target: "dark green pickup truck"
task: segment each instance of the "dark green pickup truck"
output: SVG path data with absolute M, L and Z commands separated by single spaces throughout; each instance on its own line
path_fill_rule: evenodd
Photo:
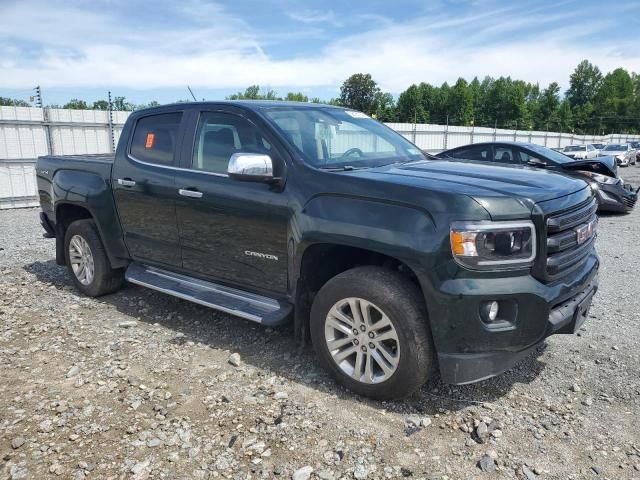
M 67 265 L 76 287 L 86 295 L 97 296 L 115 292 L 125 280 L 269 326 L 293 322 L 296 336 L 312 342 L 321 363 L 343 384 L 361 394 L 382 399 L 408 395 L 438 370 L 444 382 L 460 384 L 486 379 L 507 370 L 553 333 L 573 333 L 582 325 L 597 287 L 598 258 L 595 247 L 597 205 L 592 190 L 580 179 L 523 167 L 508 167 L 430 160 L 408 140 L 358 111 L 321 105 L 269 102 L 208 102 L 171 105 L 134 112 L 125 124 L 115 155 L 42 156 L 36 165 L 43 224 L 48 236 L 56 238 L 58 264 Z

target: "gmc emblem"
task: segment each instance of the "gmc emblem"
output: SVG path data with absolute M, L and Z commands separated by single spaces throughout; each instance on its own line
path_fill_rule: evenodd
M 593 220 L 588 223 L 577 228 L 576 229 L 576 240 L 578 245 L 579 245 L 584 243 L 593 237 L 596 231 L 597 220 Z

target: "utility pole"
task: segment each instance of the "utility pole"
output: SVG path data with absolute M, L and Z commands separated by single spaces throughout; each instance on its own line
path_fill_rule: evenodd
M 113 115 L 113 108 L 111 95 L 111 91 L 108 91 L 108 122 L 111 140 L 111 153 L 115 153 L 115 138 L 114 134 Z
M 47 155 L 54 155 L 53 149 L 53 145 L 49 125 L 49 113 L 47 108 L 44 108 L 41 87 L 38 85 L 34 88 L 35 92 L 35 97 L 34 101 L 35 107 L 43 110 L 43 127 L 45 135 L 47 147 Z
M 412 143 L 416 144 L 416 140 L 417 122 L 417 111 L 414 107 L 414 120 L 412 130 Z
M 446 150 L 448 147 L 448 135 L 449 119 L 449 115 L 447 112 L 446 117 L 446 124 L 444 142 L 444 149 Z
M 38 108 L 43 108 L 41 89 L 39 85 L 34 88 L 35 92 L 35 107 Z

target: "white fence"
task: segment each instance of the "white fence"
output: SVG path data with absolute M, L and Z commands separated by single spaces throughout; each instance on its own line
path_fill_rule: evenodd
M 107 111 L 81 110 L 43 109 L 23 107 L 0 107 L 0 209 L 34 206 L 38 205 L 37 189 L 35 179 L 35 163 L 38 156 L 47 154 L 64 155 L 113 152 L 113 145 L 117 143 L 122 127 L 128 116 L 129 112 L 112 112 L 111 118 Z M 422 149 L 433 153 L 467 144 L 488 141 L 517 141 L 534 143 L 556 148 L 574 143 L 613 142 L 631 139 L 638 140 L 640 136 L 621 135 L 595 136 L 583 136 L 564 133 L 506 130 L 478 127 L 462 127 L 421 124 L 389 123 L 388 125 L 406 137 Z
M 49 154 L 66 155 L 92 153 L 107 153 L 112 151 L 112 130 L 114 143 L 118 140 L 122 127 L 128 116 L 128 112 L 112 112 L 111 120 L 108 111 L 47 109 L 2 106 L 0 110 L 0 209 L 34 206 L 38 205 L 37 191 L 35 179 L 35 163 L 38 156 Z

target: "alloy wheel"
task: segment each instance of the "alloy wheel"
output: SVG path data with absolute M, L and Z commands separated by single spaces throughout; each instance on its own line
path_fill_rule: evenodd
M 69 258 L 73 272 L 80 283 L 84 285 L 89 285 L 93 282 L 95 269 L 94 264 L 94 258 L 88 243 L 81 235 L 74 235 L 69 242 Z
M 351 297 L 339 301 L 330 309 L 325 321 L 325 340 L 332 359 L 342 372 L 359 382 L 370 384 L 383 382 L 389 379 L 397 370 L 400 358 L 400 342 L 395 327 L 387 315 L 378 307 L 374 304 L 361 298 Z

